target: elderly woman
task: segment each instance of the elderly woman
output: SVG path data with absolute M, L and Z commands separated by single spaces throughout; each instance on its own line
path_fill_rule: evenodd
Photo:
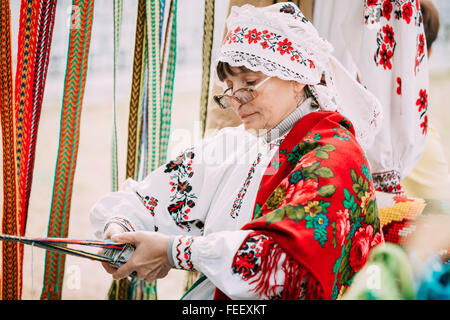
M 256 8 L 250 5 L 233 8 L 227 21 L 228 33 L 223 42 L 216 63 L 217 78 L 224 84 L 224 93 L 213 98 L 223 108 L 232 108 L 244 123 L 236 128 L 224 128 L 214 136 L 190 148 L 140 181 L 127 180 L 119 192 L 112 193 L 99 200 L 91 210 L 91 220 L 97 236 L 133 244 L 137 247 L 130 260 L 118 270 L 104 264 L 105 269 L 116 279 L 125 278 L 135 270 L 139 279 L 153 280 L 166 276 L 170 269 L 198 270 L 201 276 L 183 298 L 190 299 L 336 299 L 346 290 L 355 274 L 365 263 L 370 249 L 383 241 L 369 167 L 364 152 L 377 128 L 380 114 L 377 100 L 361 86 L 355 82 L 330 53 L 330 45 L 319 37 L 313 26 L 293 4 L 280 3 L 267 7 Z

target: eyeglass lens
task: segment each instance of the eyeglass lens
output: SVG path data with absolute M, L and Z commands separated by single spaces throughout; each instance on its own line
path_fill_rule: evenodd
M 247 89 L 242 89 L 240 90 L 239 90 L 234 93 L 234 97 L 238 99 L 240 103 L 240 104 L 244 104 L 248 103 L 254 99 L 254 97 L 251 92 Z M 220 99 L 220 101 L 224 106 L 228 108 L 232 106 L 232 102 L 233 98 L 231 95 L 227 94 Z

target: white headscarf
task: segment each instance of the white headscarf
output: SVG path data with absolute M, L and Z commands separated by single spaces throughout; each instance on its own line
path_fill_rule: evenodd
M 334 49 L 329 42 L 319 36 L 318 32 L 293 3 L 279 3 L 266 7 L 256 7 L 247 4 L 241 7 L 232 7 L 230 15 L 227 20 L 228 33 L 223 42 L 215 64 L 221 61 L 235 67 L 242 66 L 256 72 L 260 71 L 269 76 L 274 76 L 284 80 L 292 80 L 308 85 L 320 106 L 322 110 L 338 111 L 353 123 L 358 141 L 363 149 L 367 150 L 372 143 L 375 135 L 379 130 L 382 117 L 380 104 L 376 98 L 352 77 L 331 53 Z M 323 75 L 325 78 L 326 86 L 320 84 Z

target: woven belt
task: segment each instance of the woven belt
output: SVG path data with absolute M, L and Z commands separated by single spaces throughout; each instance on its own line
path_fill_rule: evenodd
M 203 61 L 202 66 L 202 81 L 200 103 L 200 118 L 202 134 L 203 136 L 206 128 L 207 110 L 209 95 L 210 75 L 211 59 L 211 55 L 213 43 L 214 27 L 214 0 L 205 0 L 204 19 L 203 47 L 202 50 Z
M 6 64 L 11 64 L 10 57 L 10 21 L 9 2 L 2 2 L 2 44 L 6 45 L 2 53 L 2 73 L 4 77 L 4 99 L 3 108 L 8 104 L 9 110 L 14 113 L 14 119 L 5 113 L 1 123 L 4 128 L 9 127 L 4 139 L 5 189 L 9 194 L 5 199 L 3 221 L 3 232 L 14 235 L 24 235 L 25 231 L 34 164 L 37 131 L 40 115 L 47 71 L 55 14 L 56 0 L 46 0 L 40 1 L 22 0 L 20 11 L 20 23 L 18 39 L 18 55 L 15 82 L 15 95 L 13 104 L 11 99 L 12 89 L 12 73 Z M 4 243 L 3 276 L 5 286 L 2 291 L 2 299 L 20 299 L 22 291 L 22 278 L 23 246 L 11 243 Z M 9 165 L 12 165 L 10 158 L 15 158 L 15 170 Z
M 13 85 L 12 55 L 11 52 L 11 34 L 10 5 L 9 1 L 1 1 L 0 14 L 0 35 L 1 39 L 0 54 L 0 72 L 2 79 L 0 82 L 1 93 L 0 94 L 0 103 L 2 134 L 3 160 L 3 215 L 2 232 L 17 235 L 20 229 L 17 213 L 17 187 L 15 153 L 15 133 Z M 20 251 L 17 245 L 10 243 L 2 243 L 2 255 L 3 259 L 2 270 L 2 299 L 17 299 L 21 294 L 21 283 L 22 273 L 20 261 Z
M 70 206 L 77 155 L 79 138 L 79 128 L 86 76 L 94 6 L 94 0 L 73 0 L 74 12 L 78 10 L 79 14 L 72 14 L 74 24 L 70 30 L 68 58 L 64 88 L 60 136 L 56 168 L 48 233 L 48 237 L 56 237 L 67 238 L 70 213 Z M 41 299 L 60 299 L 65 262 L 65 256 L 54 252 L 47 252 L 43 287 Z

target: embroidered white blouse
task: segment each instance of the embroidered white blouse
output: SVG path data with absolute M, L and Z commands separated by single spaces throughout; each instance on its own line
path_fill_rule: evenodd
M 240 274 L 232 268 L 233 259 L 251 230 L 240 230 L 247 222 L 251 221 L 258 188 L 265 170 L 286 134 L 301 117 L 315 110 L 310 97 L 277 126 L 265 135 L 257 137 L 245 131 L 243 125 L 233 128 L 224 128 L 215 136 L 205 140 L 186 150 L 174 160 L 158 168 L 141 181 L 137 182 L 131 179 L 126 180 L 118 192 L 110 193 L 99 200 L 92 208 L 90 214 L 95 236 L 102 239 L 106 223 L 112 222 L 127 223 L 130 230 L 142 230 L 159 232 L 173 236 L 168 252 L 175 268 L 189 270 L 196 269 L 207 277 L 205 281 L 187 294 L 184 299 L 213 299 L 215 286 L 232 299 L 257 299 L 260 295 L 252 290 L 254 286 L 243 280 Z M 284 274 L 280 267 L 278 272 L 272 276 L 273 283 L 283 283 Z M 268 237 L 261 236 L 252 240 L 255 244 L 255 252 L 260 251 L 261 243 Z M 278 264 L 285 260 L 283 255 Z

